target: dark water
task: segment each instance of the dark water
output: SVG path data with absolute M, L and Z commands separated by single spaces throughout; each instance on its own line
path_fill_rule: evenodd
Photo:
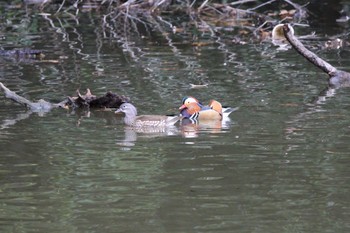
M 42 98 L 57 102 L 79 90 L 90 88 L 97 96 L 109 91 L 130 96 L 140 113 L 161 114 L 176 113 L 184 95 L 193 95 L 205 102 L 213 98 L 229 106 L 240 107 L 231 116 L 229 122 L 182 126 L 178 125 L 173 129 L 150 133 L 133 132 L 124 127 L 121 117 L 107 111 L 73 112 L 57 109 L 43 115 L 28 112 L 22 107 L 1 96 L 0 103 L 0 232 L 349 232 L 350 226 L 349 192 L 350 132 L 350 93 L 347 87 L 326 95 L 322 92 L 327 86 L 326 76 L 292 51 L 279 51 L 268 42 L 241 45 L 229 43 L 230 34 L 225 41 L 204 37 L 205 46 L 193 46 L 187 39 L 175 34 L 150 32 L 139 35 L 131 29 L 127 37 L 117 33 L 115 24 L 109 32 L 100 20 L 101 16 L 93 12 L 82 13 L 79 22 L 66 15 L 46 18 L 38 13 L 28 15 L 23 8 L 13 10 L 18 14 L 8 20 L 0 42 L 3 48 L 28 47 L 45 50 L 45 61 L 29 62 L 0 58 L 0 81 L 19 94 L 34 100 Z M 319 54 L 335 66 L 350 70 L 347 48 L 340 50 L 318 50 Z M 190 84 L 208 84 L 207 88 L 191 89 Z

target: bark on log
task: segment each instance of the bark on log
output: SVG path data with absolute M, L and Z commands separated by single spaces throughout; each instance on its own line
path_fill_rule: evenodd
M 284 34 L 286 38 L 288 41 L 296 51 L 317 67 L 329 75 L 329 85 L 334 88 L 337 88 L 346 86 L 350 86 L 350 73 L 343 71 L 339 70 L 330 64 L 319 57 L 314 53 L 309 50 L 296 38 L 292 32 L 291 26 L 289 24 L 285 24 L 283 27 Z

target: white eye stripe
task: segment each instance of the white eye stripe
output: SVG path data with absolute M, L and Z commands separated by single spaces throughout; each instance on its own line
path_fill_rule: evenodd
M 186 102 L 187 103 L 197 103 L 197 100 L 193 98 L 192 99 L 191 97 L 187 99 Z

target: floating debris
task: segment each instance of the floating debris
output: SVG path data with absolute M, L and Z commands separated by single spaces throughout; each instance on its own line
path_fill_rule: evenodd
M 190 88 L 192 89 L 207 88 L 208 86 L 208 84 L 190 84 Z

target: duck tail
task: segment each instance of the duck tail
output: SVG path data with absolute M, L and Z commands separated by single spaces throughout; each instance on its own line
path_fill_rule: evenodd
M 234 108 L 230 107 L 223 107 L 222 111 L 223 109 L 223 112 L 222 113 L 224 118 L 227 117 L 233 112 L 239 109 L 239 107 Z
M 170 125 L 168 126 L 173 125 L 178 121 L 180 120 L 184 117 L 179 116 L 171 116 L 173 117 L 169 117 L 167 121 L 167 125 Z

